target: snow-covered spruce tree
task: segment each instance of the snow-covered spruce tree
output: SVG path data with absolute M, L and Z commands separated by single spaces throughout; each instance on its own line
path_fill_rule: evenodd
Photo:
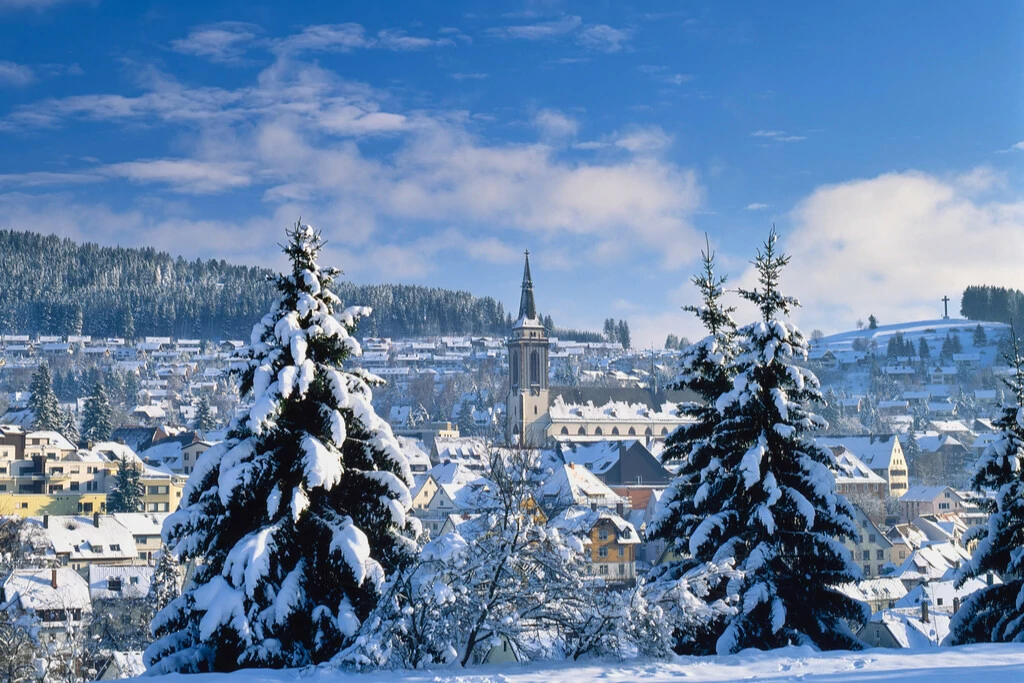
M 39 430 L 60 431 L 63 421 L 57 398 L 53 390 L 52 377 L 47 364 L 43 362 L 33 375 L 30 386 L 30 397 L 27 405 L 33 416 L 33 428 Z
M 361 352 L 352 334 L 358 318 L 371 312 L 361 306 L 344 309 L 330 288 L 338 270 L 319 268 L 316 261 L 324 240 L 310 226 L 298 225 L 287 233 L 291 272 L 275 279 L 281 297 L 253 331 L 250 357 L 240 390 L 254 400 L 250 413 L 233 421 L 227 440 L 203 453 L 183 493 L 183 505 L 165 523 L 164 538 L 180 561 L 198 560 L 190 586 L 153 619 L 155 642 L 145 654 L 152 671 L 225 671 L 248 667 L 294 667 L 326 662 L 348 644 L 375 605 L 387 575 L 404 567 L 415 555 L 418 526 L 408 515 L 411 478 L 408 463 L 388 425 L 373 411 L 371 386 L 380 380 L 366 372 L 342 369 L 345 359 Z
M 950 641 L 954 644 L 978 642 L 1024 642 L 1024 358 L 1014 333 L 1011 353 L 1007 358 L 1015 372 L 1004 381 L 1010 390 L 1010 401 L 993 424 L 999 430 L 997 438 L 988 445 L 979 460 L 972 481 L 974 490 L 994 493 L 994 500 L 990 500 L 990 515 L 987 525 L 978 528 L 971 538 L 978 538 L 978 545 L 970 561 L 962 566 L 956 575 L 956 585 L 960 588 L 970 577 L 979 577 L 991 572 L 999 576 L 1004 583 L 989 586 L 970 595 L 955 615 L 950 625 Z
M 166 544 L 162 544 L 161 549 L 158 554 L 149 590 L 148 599 L 153 608 L 157 613 L 181 595 L 181 573 L 180 568 L 173 554 Z
M 668 488 L 650 533 L 652 538 L 663 539 L 680 559 L 659 566 L 652 577 L 651 588 L 652 599 L 661 602 L 668 596 L 677 596 L 693 582 L 707 608 L 695 611 L 707 619 L 706 623 L 694 618 L 694 609 L 666 609 L 666 615 L 686 618 L 676 626 L 674 649 L 681 654 L 707 654 L 712 652 L 724 618 L 735 610 L 726 591 L 730 567 L 699 559 L 690 550 L 690 539 L 704 520 L 709 502 L 697 495 L 702 486 L 722 465 L 722 458 L 712 438 L 722 416 L 715 406 L 719 397 L 732 389 L 738 351 L 736 326 L 732 317 L 735 308 L 726 306 L 723 301 L 726 278 L 715 274 L 715 256 L 708 245 L 702 253 L 703 270 L 691 279 L 701 294 L 700 306 L 687 306 L 683 309 L 695 314 L 709 333 L 705 338 L 685 348 L 682 355 L 679 373 L 671 388 L 693 390 L 702 401 L 681 405 L 680 415 L 692 419 L 669 434 L 662 457 L 665 462 L 679 462 L 677 475 Z
M 214 418 L 209 400 L 204 394 L 200 399 L 196 411 L 194 425 L 196 430 L 202 433 L 207 432 L 216 428 L 216 421 Z
M 144 488 L 140 479 L 140 466 L 128 461 L 127 458 L 121 458 L 118 463 L 118 468 L 112 488 L 107 497 L 107 513 L 136 512 L 144 511 Z
M 781 319 L 797 302 L 779 292 L 779 276 L 789 258 L 777 250 L 774 228 L 754 261 L 760 287 L 739 293 L 759 308 L 762 319 L 739 330 L 740 348 L 733 388 L 715 402 L 721 418 L 709 440 L 717 465 L 706 469 L 694 499 L 695 513 L 702 519 L 689 538 L 688 550 L 696 560 L 718 564 L 732 559 L 739 575 L 727 589 L 739 599 L 739 612 L 725 617 L 724 629 L 715 646 L 718 653 L 730 653 L 746 648 L 770 649 L 791 644 L 805 644 L 822 649 L 858 649 L 862 646 L 849 627 L 867 618 L 866 606 L 842 594 L 834 586 L 860 578 L 838 539 L 856 535 L 852 506 L 835 491 L 836 460 L 831 452 L 815 445 L 806 433 L 825 424 L 805 407 L 822 398 L 815 375 L 791 363 L 796 358 L 806 357 L 808 346 L 798 328 Z
M 112 423 L 112 410 L 102 382 L 97 382 L 90 397 L 86 400 L 82 423 L 81 436 L 86 442 L 96 442 L 107 441 L 110 437 L 113 428 Z

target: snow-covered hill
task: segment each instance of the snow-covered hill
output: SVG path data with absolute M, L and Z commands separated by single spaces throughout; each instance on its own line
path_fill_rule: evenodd
M 874 329 L 864 329 L 848 331 L 827 336 L 814 343 L 815 349 L 828 349 L 835 353 L 853 349 L 856 339 L 864 339 L 868 342 L 876 341 L 878 353 L 885 356 L 889 339 L 900 333 L 917 348 L 920 338 L 926 338 L 934 359 L 937 355 L 948 332 L 959 335 L 965 353 L 980 353 L 982 365 L 989 366 L 996 360 L 996 341 L 1010 328 L 1005 323 L 981 322 L 962 319 L 939 319 L 881 325 Z M 973 334 L 979 323 L 985 331 L 988 341 L 987 346 L 975 347 L 973 343 Z
M 173 683 L 276 683 L 299 680 L 311 683 L 509 683 L 589 683 L 596 681 L 611 683 L 659 683 L 672 681 L 715 682 L 750 680 L 852 683 L 941 683 L 948 682 L 1021 683 L 1024 679 L 1024 643 L 925 649 L 912 651 L 876 649 L 859 652 L 818 653 L 806 648 L 788 648 L 772 652 L 747 651 L 733 656 L 706 658 L 679 658 L 673 662 L 569 663 L 485 665 L 468 669 L 440 669 L 418 672 L 383 672 L 368 674 L 346 674 L 328 670 L 284 671 L 251 670 L 228 674 L 176 675 L 145 679 Z

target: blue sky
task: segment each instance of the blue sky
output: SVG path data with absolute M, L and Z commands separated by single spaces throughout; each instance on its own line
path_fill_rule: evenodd
M 516 305 L 523 248 L 531 249 L 538 306 L 561 324 L 599 329 L 605 317 L 628 318 L 638 345 L 661 344 L 667 332 L 700 333 L 678 307 L 695 298 L 688 284 L 707 234 L 733 284 L 749 284 L 748 261 L 774 221 L 793 260 L 783 285 L 805 303 L 796 320 L 806 328 L 840 331 L 873 313 L 884 322 L 935 317 L 944 293 L 956 299 L 967 283 L 1024 287 L 1024 105 L 1021 3 L 740 3 L 482 2 L 404 3 L 117 2 L 110 0 L 0 0 L 0 227 L 51 232 L 103 244 L 150 245 L 179 255 L 281 266 L 278 241 L 297 216 L 323 229 L 331 245 L 324 258 L 359 282 L 407 282 L 468 289 Z

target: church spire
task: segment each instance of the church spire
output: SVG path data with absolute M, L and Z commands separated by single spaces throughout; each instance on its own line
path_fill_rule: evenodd
M 537 315 L 529 262 L 529 251 L 525 250 L 525 261 L 520 308 L 518 317 L 520 321 L 537 319 Z

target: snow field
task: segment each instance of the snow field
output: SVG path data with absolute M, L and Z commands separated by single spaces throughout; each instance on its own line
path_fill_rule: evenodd
M 1021 683 L 1024 679 L 1024 644 L 984 644 L 959 647 L 910 650 L 873 649 L 860 652 L 817 652 L 805 647 L 791 647 L 769 652 L 749 650 L 723 657 L 680 657 L 670 661 L 639 660 L 621 663 L 549 663 L 484 665 L 463 669 L 454 667 L 415 671 L 382 671 L 360 674 L 313 668 L 298 670 L 245 670 L 227 674 L 176 674 L 144 679 L 161 683 L 281 683 L 285 681 L 307 681 L 311 683 L 592 683 L 654 683 L 686 681 L 697 683 L 721 683 L 745 680 L 761 680 L 782 683 L 794 682 L 879 683 L 944 683 L 951 680 L 960 683 Z

